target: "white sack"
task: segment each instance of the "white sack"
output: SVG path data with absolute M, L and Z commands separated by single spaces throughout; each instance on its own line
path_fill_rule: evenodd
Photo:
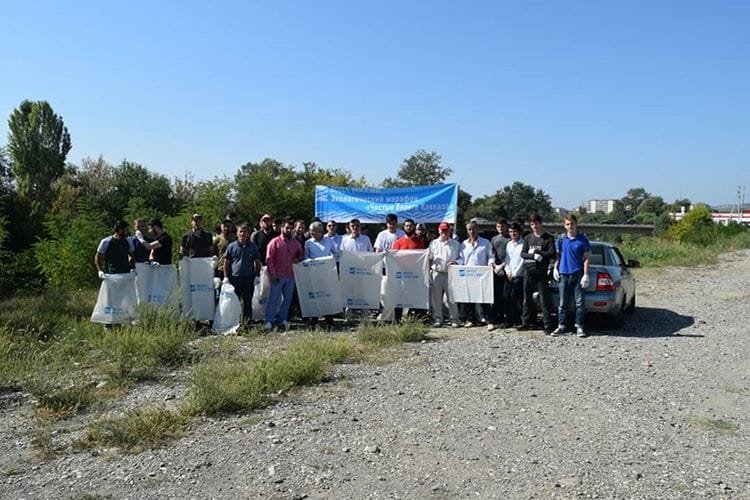
M 343 309 L 342 305 L 341 290 L 334 256 L 308 259 L 293 265 L 295 279 L 301 310 L 303 317 L 316 317 L 341 313 Z
M 355 309 L 380 309 L 380 292 L 382 277 L 382 270 L 384 254 L 379 253 L 342 251 L 340 259 L 340 278 L 342 299 L 344 307 Z
M 449 287 L 453 301 L 457 303 L 494 303 L 494 276 L 493 269 L 488 266 L 472 266 L 452 265 L 448 267 L 448 277 Z
M 390 250 L 385 253 L 386 273 L 384 280 L 383 299 L 384 308 L 406 308 L 429 309 L 429 282 L 427 250 Z
M 91 318 L 92 322 L 108 324 L 123 324 L 130 323 L 135 317 L 137 301 L 134 277 L 133 273 L 123 273 L 121 274 L 105 274 L 101 284 L 97 300 Z
M 200 321 L 209 321 L 213 319 L 215 306 L 213 279 L 214 271 L 211 258 L 192 258 L 184 257 L 179 262 L 179 272 L 182 300 L 182 313 L 185 318 Z
M 136 267 L 137 275 L 135 280 L 137 297 L 139 305 L 148 304 L 165 305 L 175 307 L 178 305 L 177 281 L 177 268 L 173 265 L 168 265 L 152 266 L 147 263 L 136 263 Z
M 271 284 L 268 272 L 266 266 L 263 266 L 259 275 L 255 277 L 254 287 L 254 291 L 252 299 L 252 312 L 253 320 L 258 321 L 264 321 L 266 308 L 270 294 Z
M 230 284 L 223 284 L 220 291 L 219 300 L 213 320 L 212 331 L 223 335 L 236 334 L 240 324 L 240 319 L 242 312 L 242 307 L 239 298 L 235 292 L 235 288 Z

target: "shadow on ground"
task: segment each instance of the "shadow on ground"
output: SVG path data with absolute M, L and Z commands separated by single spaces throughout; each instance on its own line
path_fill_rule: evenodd
M 649 338 L 668 337 L 704 337 L 700 334 L 688 333 L 680 333 L 695 323 L 694 317 L 682 315 L 668 309 L 645 307 L 638 307 L 636 310 L 623 316 L 621 324 L 617 325 L 611 318 L 592 316 L 590 319 L 590 328 L 600 335 Z M 587 317 L 587 326 L 589 322 Z

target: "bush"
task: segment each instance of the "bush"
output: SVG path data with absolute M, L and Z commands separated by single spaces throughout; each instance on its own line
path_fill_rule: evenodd
M 683 243 L 689 243 L 697 245 L 707 245 L 712 243 L 716 238 L 718 234 L 718 230 L 717 225 L 713 222 L 711 210 L 708 206 L 699 204 L 695 206 L 678 222 L 670 227 L 667 232 L 668 236 L 674 240 Z

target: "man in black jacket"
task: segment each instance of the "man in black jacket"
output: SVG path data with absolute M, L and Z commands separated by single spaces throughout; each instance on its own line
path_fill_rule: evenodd
M 552 305 L 551 293 L 548 283 L 548 270 L 550 262 L 554 262 L 556 253 L 553 235 L 543 231 L 542 220 L 540 214 L 533 214 L 530 219 L 530 225 L 532 232 L 525 237 L 521 255 L 524 260 L 524 299 L 521 330 L 532 328 L 537 314 L 535 301 L 533 297 L 534 291 L 538 292 L 541 303 L 544 334 L 549 335 L 554 329 L 551 317 Z

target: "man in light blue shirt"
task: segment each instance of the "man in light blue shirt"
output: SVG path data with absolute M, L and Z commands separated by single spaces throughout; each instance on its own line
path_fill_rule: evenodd
M 465 225 L 469 236 L 462 244 L 458 262 L 461 265 L 472 266 L 492 266 L 494 263 L 494 258 L 490 241 L 478 235 L 478 228 L 475 221 L 471 221 Z M 464 323 L 464 327 L 468 328 L 480 323 L 487 323 L 486 314 L 487 305 L 480 303 L 461 303 L 461 318 Z

